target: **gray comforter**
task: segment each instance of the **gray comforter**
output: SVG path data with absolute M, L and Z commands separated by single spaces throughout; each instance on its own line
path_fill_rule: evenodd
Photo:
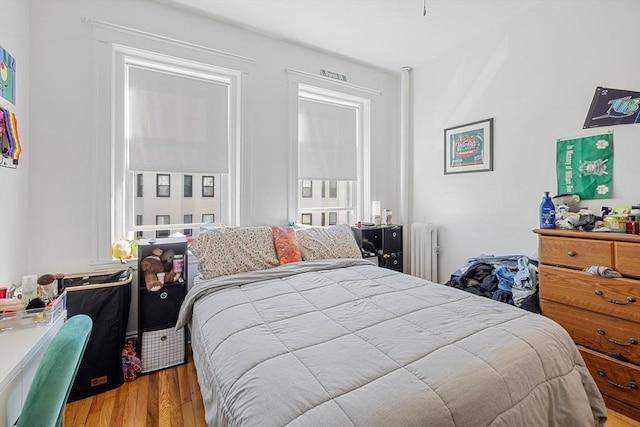
M 366 260 L 327 260 L 290 264 L 272 269 L 202 281 L 189 292 L 182 307 L 177 328 L 190 324 L 194 359 L 209 426 L 545 426 L 603 426 L 607 413 L 601 396 L 570 336 L 553 321 L 508 305 L 369 264 Z

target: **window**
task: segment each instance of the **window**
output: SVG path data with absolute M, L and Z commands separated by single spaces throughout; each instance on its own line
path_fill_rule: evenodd
M 248 114 L 242 103 L 242 86 L 251 84 L 254 65 L 253 60 L 208 49 L 194 48 L 193 44 L 148 33 L 144 33 L 102 22 L 91 27 L 92 39 L 97 42 L 92 65 L 101 73 L 95 73 L 96 111 L 112 112 L 96 124 L 97 143 L 92 145 L 94 158 L 103 159 L 95 165 L 98 169 L 92 182 L 96 201 L 94 222 L 96 232 L 91 234 L 94 249 L 90 258 L 96 265 L 112 261 L 110 243 L 121 237 L 130 239 L 140 232 L 152 238 L 157 230 L 180 231 L 189 226 L 182 223 L 185 213 L 199 219 L 203 213 L 214 213 L 217 220 L 232 225 L 240 224 L 248 214 L 242 208 L 246 202 L 240 198 L 245 181 L 241 179 L 246 162 L 240 152 L 241 139 L 248 127 L 243 120 Z M 183 192 L 172 191 L 169 197 L 158 197 L 148 189 L 142 197 L 137 197 L 137 174 L 142 174 L 147 186 L 155 186 L 156 174 L 169 174 L 171 183 L 182 183 L 184 174 L 192 176 L 192 197 L 184 197 Z M 200 206 L 203 200 L 199 186 L 203 175 L 215 177 L 215 197 L 207 197 L 207 206 Z M 166 225 L 155 224 L 155 215 L 169 215 L 174 223 Z M 136 224 L 136 216 L 142 214 L 144 219 L 143 225 Z M 194 234 L 200 232 L 195 223 L 191 225 Z
M 203 176 L 202 179 L 202 197 L 214 197 L 215 194 L 214 189 L 214 183 L 215 181 L 213 176 Z
M 166 225 L 170 224 L 170 215 L 156 215 L 156 225 Z M 169 237 L 169 233 L 170 234 L 169 230 L 156 230 L 156 237 L 159 238 Z
M 192 175 L 184 175 L 183 186 L 183 197 L 188 198 L 192 197 L 193 177 Z
M 193 221 L 193 215 L 191 214 L 185 214 L 183 219 L 183 223 L 186 224 L 191 224 Z M 192 236 L 192 228 L 186 228 L 183 230 L 183 234 L 186 236 Z
M 170 197 L 170 175 L 166 174 L 156 174 L 156 189 L 157 187 L 156 196 L 159 197 Z
M 329 181 L 329 197 L 332 198 L 336 198 L 337 196 L 337 181 Z
M 347 223 L 355 223 L 358 218 L 364 218 L 364 205 L 369 197 L 365 191 L 369 188 L 369 168 L 364 161 L 368 158 L 368 133 L 365 129 L 369 122 L 368 115 L 370 102 L 366 99 L 299 83 L 297 87 L 298 101 L 297 105 L 298 127 L 296 146 L 297 155 L 298 197 L 296 202 L 297 216 L 308 213 L 320 213 L 321 224 L 328 224 Z M 312 187 L 321 188 L 321 197 L 313 197 Z
M 310 213 L 304 213 L 302 214 L 301 215 L 301 223 L 307 225 L 312 225 L 312 214 Z
M 136 197 L 143 197 L 143 174 L 136 174 Z
M 202 222 L 206 224 L 211 224 L 215 222 L 215 214 L 203 214 L 202 217 Z
M 302 185 L 301 196 L 304 198 L 311 198 L 312 196 L 312 182 L 309 180 L 302 180 Z
M 142 225 L 143 223 L 143 215 L 136 215 L 136 225 Z M 135 235 L 136 235 L 136 239 L 138 239 L 138 240 L 143 238 L 143 232 L 141 231 L 137 231 Z
M 336 225 L 337 223 L 337 212 L 329 212 L 329 225 Z

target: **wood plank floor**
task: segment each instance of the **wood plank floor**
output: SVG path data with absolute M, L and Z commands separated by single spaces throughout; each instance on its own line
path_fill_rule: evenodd
M 175 367 L 140 376 L 135 380 L 110 391 L 70 403 L 66 406 L 63 427 L 106 427 L 111 426 L 134 427 L 206 427 L 203 404 L 192 358 L 190 353 L 188 364 Z
M 206 427 L 203 404 L 191 354 L 187 364 L 141 376 L 132 382 L 126 383 L 114 390 L 67 404 L 63 427 L 108 427 L 112 426 L 133 427 Z M 640 427 L 640 423 L 609 410 L 609 419 L 605 427 Z

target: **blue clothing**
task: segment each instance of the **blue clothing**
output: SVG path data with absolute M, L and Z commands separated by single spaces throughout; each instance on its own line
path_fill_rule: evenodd
M 495 269 L 495 274 L 498 279 L 498 289 L 505 291 L 511 291 L 512 286 L 514 282 L 514 275 L 507 266 L 502 265 Z

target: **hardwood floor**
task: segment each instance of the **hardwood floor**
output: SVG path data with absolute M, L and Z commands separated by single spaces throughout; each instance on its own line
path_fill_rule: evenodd
M 206 427 L 203 405 L 194 364 L 189 353 L 189 363 L 175 367 L 140 376 L 135 380 L 110 391 L 70 403 L 66 406 L 63 427 L 106 427 L 111 426 L 134 427 Z
M 190 353 L 188 364 L 141 376 L 132 382 L 124 384 L 117 389 L 68 404 L 65 413 L 63 427 L 107 427 L 111 426 L 134 427 L 206 427 L 203 404 L 192 358 Z M 610 410 L 606 427 L 640 427 L 640 423 Z

